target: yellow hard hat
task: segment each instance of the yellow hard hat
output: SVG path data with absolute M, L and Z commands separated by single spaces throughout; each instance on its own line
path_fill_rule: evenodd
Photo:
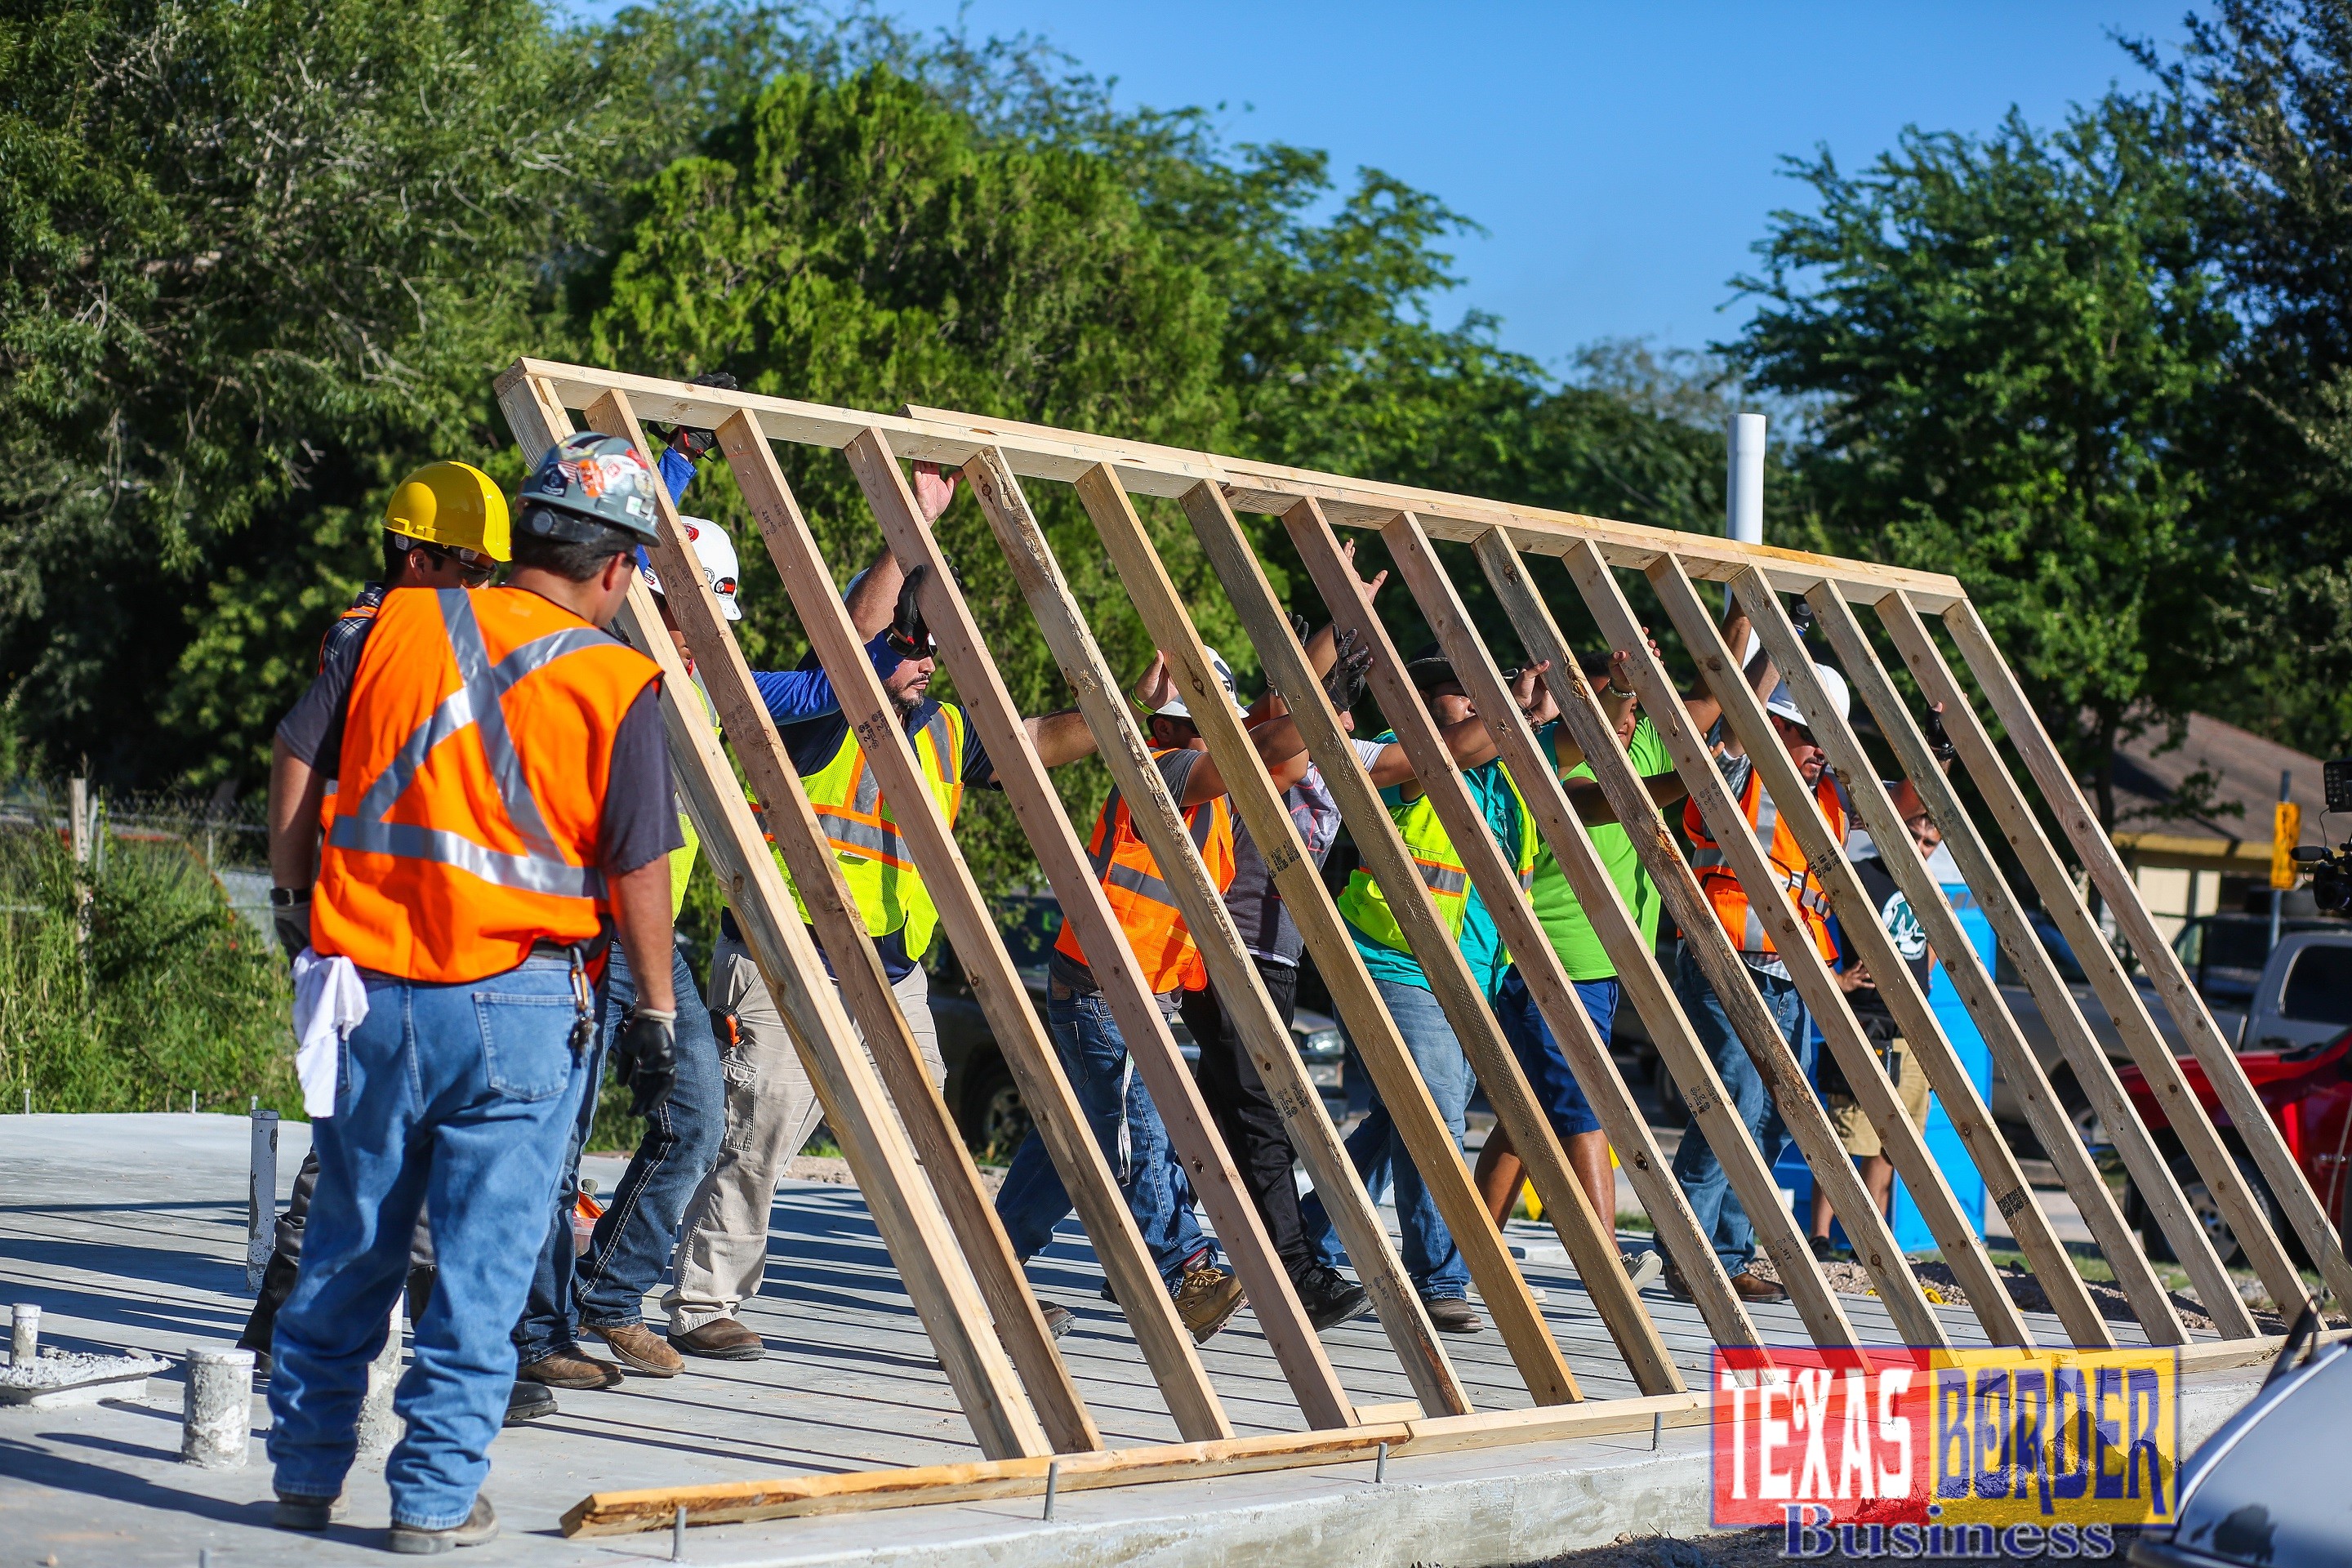
M 485 473 L 463 462 L 446 461 L 431 464 L 410 475 L 394 491 L 384 513 L 383 527 L 390 532 L 446 548 L 475 552 L 500 563 L 509 560 L 509 510 L 502 491 Z

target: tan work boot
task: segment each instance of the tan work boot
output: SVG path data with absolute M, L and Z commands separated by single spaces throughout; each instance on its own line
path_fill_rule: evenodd
M 581 1390 L 600 1390 L 616 1386 L 625 1379 L 620 1368 L 583 1354 L 576 1346 L 566 1347 L 518 1369 L 517 1379 L 551 1387 Z
M 724 1317 L 714 1319 L 686 1333 L 672 1332 L 667 1337 L 670 1347 L 688 1355 L 727 1361 L 757 1361 L 764 1355 L 764 1345 L 760 1336 L 734 1319 Z
M 1197 1343 L 1203 1343 L 1215 1335 L 1243 1305 L 1243 1293 L 1237 1279 L 1230 1273 L 1211 1264 L 1186 1271 L 1174 1298 L 1181 1318 Z
M 647 1376 L 661 1378 L 674 1377 L 683 1369 L 683 1360 L 679 1353 L 640 1322 L 583 1325 L 585 1331 L 602 1340 L 623 1364 Z
M 454 1527 L 436 1531 L 395 1521 L 386 1534 L 385 1546 L 390 1552 L 404 1554 L 438 1554 L 457 1547 L 468 1547 L 486 1543 L 498 1536 L 499 1528 L 497 1517 L 488 1499 L 478 1495 L 467 1521 Z

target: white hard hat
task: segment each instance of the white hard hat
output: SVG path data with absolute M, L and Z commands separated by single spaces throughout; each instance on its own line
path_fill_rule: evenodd
M 1840 672 L 1829 667 L 1816 663 L 1813 667 L 1817 679 L 1829 696 L 1842 720 L 1850 716 L 1850 694 L 1848 685 Z M 1798 725 L 1810 725 L 1810 721 L 1795 700 L 1785 679 L 1775 689 L 1767 703 L 1767 710 Z
M 1232 701 L 1237 715 L 1245 715 L 1247 710 L 1238 700 L 1236 679 L 1229 665 L 1215 649 L 1210 647 L 1207 651 L 1212 670 Z M 1153 716 L 1191 719 L 1192 711 L 1181 691 L 1156 710 Z
M 711 589 L 728 621 L 738 621 L 742 617 L 737 600 L 739 560 L 730 538 L 720 526 L 708 519 L 681 516 L 680 520 Z M 640 574 L 650 591 L 659 595 L 663 591 L 659 579 L 641 549 Z

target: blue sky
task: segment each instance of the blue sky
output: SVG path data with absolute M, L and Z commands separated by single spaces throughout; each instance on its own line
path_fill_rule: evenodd
M 1201 0 L 1151 6 L 1074 0 L 879 0 L 879 9 L 921 29 L 961 24 L 974 36 L 1040 35 L 1117 85 L 1118 102 L 1163 108 L 1223 105 L 1217 120 L 1234 141 L 1286 141 L 1327 150 L 1344 180 L 1360 164 L 1380 167 L 1438 195 L 1488 230 L 1453 245 L 1465 284 L 1437 305 L 1448 324 L 1472 305 L 1503 317 L 1503 342 L 1560 369 L 1577 346 L 1604 337 L 1651 337 L 1663 345 L 1693 348 L 1732 335 L 1749 310 L 1728 289 L 1775 207 L 1802 203 L 1803 188 L 1778 174 L 1780 157 L 1825 145 L 1850 166 L 1889 146 L 1905 125 L 1984 132 L 2015 106 L 2043 125 L 2119 83 L 2137 91 L 2146 79 L 2113 40 L 2114 33 L 2178 40 L 2184 0 L 2044 0 L 2044 4 L 1730 5 L 1352 5 Z

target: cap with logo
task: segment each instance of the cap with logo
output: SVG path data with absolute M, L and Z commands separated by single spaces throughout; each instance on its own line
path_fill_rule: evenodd
M 595 545 L 616 532 L 637 543 L 656 539 L 656 478 L 630 441 L 619 437 L 589 432 L 567 437 L 543 457 L 519 492 L 522 511 L 515 527 L 525 535 Z

